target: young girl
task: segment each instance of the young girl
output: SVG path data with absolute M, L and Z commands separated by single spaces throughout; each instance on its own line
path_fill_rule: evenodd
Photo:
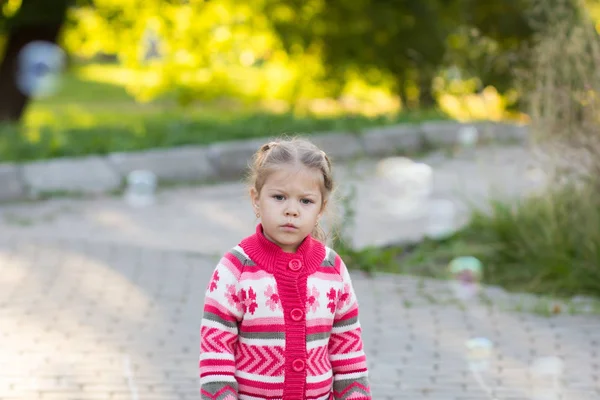
M 357 300 L 347 268 L 339 256 L 324 244 L 325 234 L 318 224 L 333 190 L 331 165 L 325 153 L 306 140 L 294 139 L 271 142 L 262 146 L 255 155 L 251 171 L 250 194 L 259 223 L 254 234 L 246 238 L 222 257 L 207 288 L 201 330 L 200 378 L 202 399 L 253 400 L 326 400 L 337 399 L 371 400 L 366 360 L 361 337 Z

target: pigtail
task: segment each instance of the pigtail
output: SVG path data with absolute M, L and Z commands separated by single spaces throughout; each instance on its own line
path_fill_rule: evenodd
M 327 239 L 327 235 L 326 233 L 319 223 L 317 222 L 311 233 L 311 236 L 315 239 L 321 242 L 326 245 Z

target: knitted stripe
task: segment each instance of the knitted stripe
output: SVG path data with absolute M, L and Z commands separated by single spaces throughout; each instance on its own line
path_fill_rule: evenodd
M 209 320 L 214 321 L 228 328 L 237 329 L 237 319 L 231 314 L 229 310 L 217 302 L 213 299 L 207 299 L 205 305 L 203 318 Z
M 236 400 L 237 396 L 237 383 L 233 386 L 228 386 L 222 387 L 218 384 L 206 384 L 205 388 L 201 389 L 201 400 Z
M 238 391 L 241 399 L 244 396 L 249 396 L 260 399 L 283 399 L 283 380 L 274 382 L 269 382 L 258 376 L 245 375 L 240 371 L 236 372 L 236 377 L 238 384 Z M 252 378 L 247 378 L 246 376 L 250 376 Z
M 267 272 L 262 269 L 255 267 L 245 267 L 243 277 L 244 280 L 253 281 L 255 281 L 267 278 L 271 278 L 272 281 L 273 279 L 273 275 Z
M 342 279 L 338 272 L 332 267 L 319 267 L 316 272 L 312 273 L 310 277 L 310 281 L 314 280 L 318 280 L 332 282 L 342 282 Z
M 250 259 L 241 246 L 240 247 L 239 245 L 230 250 L 231 251 L 227 254 L 230 256 L 235 257 L 240 264 L 244 266 L 255 266 L 254 262 Z
M 369 385 L 366 377 L 357 377 L 352 379 L 342 380 L 338 380 L 334 379 L 333 388 L 334 398 L 337 400 L 371 400 Z

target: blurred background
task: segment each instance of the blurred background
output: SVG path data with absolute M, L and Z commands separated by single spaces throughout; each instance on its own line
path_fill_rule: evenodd
M 0 153 L 3 160 L 23 160 L 210 142 L 292 131 L 352 129 L 395 122 L 438 119 L 479 120 L 526 120 L 523 81 L 531 72 L 533 47 L 569 18 L 586 18 L 586 23 L 594 25 L 600 10 L 595 1 L 519 0 L 485 2 L 474 0 L 380 1 L 255 1 L 247 4 L 231 1 L 153 1 L 113 0 L 79 1 L 3 0 L 1 8 L 0 121 L 4 122 L 0 139 Z M 21 49 L 31 41 L 47 41 L 61 47 L 63 55 L 54 47 L 32 48 L 20 71 L 15 68 Z M 23 79 L 38 80 L 19 90 L 16 74 L 29 74 Z M 36 56 L 43 62 L 36 67 Z M 57 78 L 60 82 L 42 83 Z
M 358 159 L 340 163 L 341 221 L 353 234 L 341 231 L 332 243 L 353 271 L 364 310 L 365 344 L 373 372 L 374 399 L 600 399 L 600 361 L 597 354 L 600 325 L 600 107 L 600 2 L 595 0 L 261 0 L 0 0 L 0 184 L 13 166 L 38 161 L 263 138 L 284 133 L 361 133 L 367 129 L 431 123 L 462 123 L 458 142 L 446 148 L 426 148 L 385 159 Z M 97 199 L 51 191 L 42 202 L 16 201 L 0 204 L 0 399 L 154 399 L 197 398 L 198 308 L 218 256 L 251 232 L 255 221 L 245 196 L 245 186 L 232 180 L 184 187 L 161 185 L 150 170 L 130 173 L 124 187 Z M 480 146 L 478 123 L 502 123 L 527 127 L 527 143 Z M 518 197 L 491 196 L 477 208 L 457 210 L 453 190 L 469 199 L 494 182 Z M 72 163 L 63 170 L 93 181 Z M 241 162 L 232 155 L 221 164 Z M 545 182 L 531 190 L 530 182 Z

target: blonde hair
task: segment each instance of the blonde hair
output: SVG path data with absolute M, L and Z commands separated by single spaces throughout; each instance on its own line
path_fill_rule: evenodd
M 324 207 L 325 203 L 330 201 L 334 188 L 334 184 L 332 174 L 331 162 L 325 152 L 309 141 L 302 138 L 296 137 L 289 139 L 278 139 L 262 145 L 254 155 L 250 167 L 250 171 L 248 181 L 249 186 L 255 190 L 259 194 L 268 177 L 280 167 L 286 165 L 301 165 L 307 168 L 314 169 L 320 171 L 323 177 L 321 188 L 322 202 L 321 207 Z M 328 235 L 318 223 L 313 229 L 311 236 L 325 244 Z

